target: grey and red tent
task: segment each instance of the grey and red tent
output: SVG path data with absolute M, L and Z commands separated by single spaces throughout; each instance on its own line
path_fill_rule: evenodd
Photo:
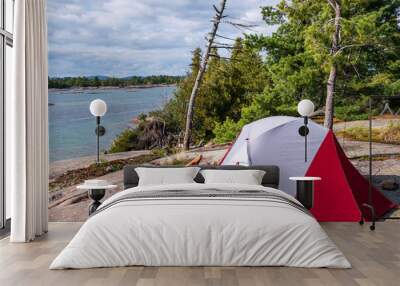
M 239 136 L 227 153 L 221 164 L 226 165 L 276 165 L 280 167 L 280 190 L 294 196 L 296 187 L 295 183 L 288 178 L 294 176 L 311 176 L 322 177 L 321 181 L 315 181 L 314 206 L 311 211 L 318 221 L 359 221 L 362 216 L 362 204 L 368 203 L 369 182 L 357 170 L 348 159 L 338 142 L 333 132 L 312 121 L 309 122 L 308 147 L 308 159 L 305 163 L 304 148 L 304 138 L 299 134 L 298 130 L 304 123 L 302 118 L 283 116 L 275 116 L 259 120 L 244 126 Z M 376 189 L 372 188 L 372 200 L 378 217 L 397 206 Z M 369 218 L 367 210 L 365 218 Z

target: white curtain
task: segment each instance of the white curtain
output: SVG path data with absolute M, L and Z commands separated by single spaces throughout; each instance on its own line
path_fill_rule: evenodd
M 13 92 L 9 101 L 10 109 L 7 114 L 7 136 L 11 136 L 7 142 L 12 142 L 6 146 L 7 153 L 6 163 L 9 170 L 6 179 L 11 190 L 11 233 L 10 242 L 28 242 L 48 231 L 48 226 L 48 97 L 47 36 L 46 9 L 46 0 L 19 0 L 15 2 L 14 49 Z

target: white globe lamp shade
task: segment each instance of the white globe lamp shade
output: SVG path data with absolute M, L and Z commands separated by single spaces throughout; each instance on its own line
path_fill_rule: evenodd
M 90 105 L 90 111 L 93 116 L 100 117 L 104 116 L 107 111 L 107 107 L 106 102 L 100 99 L 95 99 L 97 100 L 93 100 Z
M 304 117 L 309 117 L 313 114 L 314 110 L 314 105 L 312 101 L 307 99 L 303 99 L 305 100 L 300 101 L 297 108 L 299 114 Z

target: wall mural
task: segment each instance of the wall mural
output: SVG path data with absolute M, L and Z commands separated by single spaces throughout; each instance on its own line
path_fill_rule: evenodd
M 373 169 L 371 181 L 375 190 L 392 201 L 381 203 L 386 207 L 394 203 L 398 205 L 400 153 L 400 102 L 391 99 L 400 94 L 400 74 L 399 11 L 395 1 L 277 1 L 247 1 L 222 1 L 207 1 L 180 3 L 159 1 L 156 18 L 150 15 L 153 7 L 139 1 L 116 1 L 117 9 L 111 9 L 108 5 L 67 1 L 48 1 L 49 48 L 50 197 L 49 214 L 52 221 L 84 221 L 88 216 L 88 206 L 94 202 L 88 196 L 87 182 L 95 184 L 107 183 L 108 189 L 99 197 L 92 191 L 91 196 L 102 199 L 123 190 L 123 166 L 130 164 L 177 165 L 219 165 L 228 162 L 233 165 L 284 164 L 280 158 L 286 154 L 287 162 L 298 162 L 298 168 L 281 170 L 281 185 L 287 186 L 287 192 L 295 192 L 296 181 L 288 178 L 310 175 L 321 177 L 312 166 L 319 165 L 313 159 L 339 158 L 338 168 L 355 171 L 360 180 L 369 175 L 369 139 L 374 143 L 372 158 Z M 368 202 L 368 195 L 357 197 L 352 190 L 357 183 L 350 180 L 348 194 L 356 198 L 359 210 L 366 217 L 371 216 L 369 208 L 362 205 Z M 321 156 L 318 151 L 336 144 L 340 151 Z M 369 107 L 369 97 L 380 95 L 383 99 Z M 99 111 L 90 107 L 92 102 L 104 102 Z M 324 181 L 315 181 L 316 191 Z M 321 219 L 333 217 L 319 212 Z M 137 14 L 135 7 L 145 12 Z M 296 121 L 292 117 L 304 117 Z M 368 183 L 364 193 L 368 194 Z M 121 15 L 118 9 L 126 11 Z M 353 219 L 358 215 L 348 215 Z

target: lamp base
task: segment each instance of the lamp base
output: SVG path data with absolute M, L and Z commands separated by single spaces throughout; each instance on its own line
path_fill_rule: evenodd
M 106 190 L 104 189 L 89 189 L 88 191 L 88 195 L 93 201 L 91 205 L 89 207 L 89 215 L 90 215 L 96 211 L 97 209 L 101 204 L 100 200 L 103 198 L 106 192 Z
M 105 127 L 104 127 L 100 125 L 98 126 L 97 126 L 95 130 L 95 134 L 99 136 L 104 136 L 106 132 L 106 131 Z
M 296 199 L 299 201 L 309 210 L 313 207 L 314 203 L 314 181 L 300 180 L 298 182 L 297 180 Z

